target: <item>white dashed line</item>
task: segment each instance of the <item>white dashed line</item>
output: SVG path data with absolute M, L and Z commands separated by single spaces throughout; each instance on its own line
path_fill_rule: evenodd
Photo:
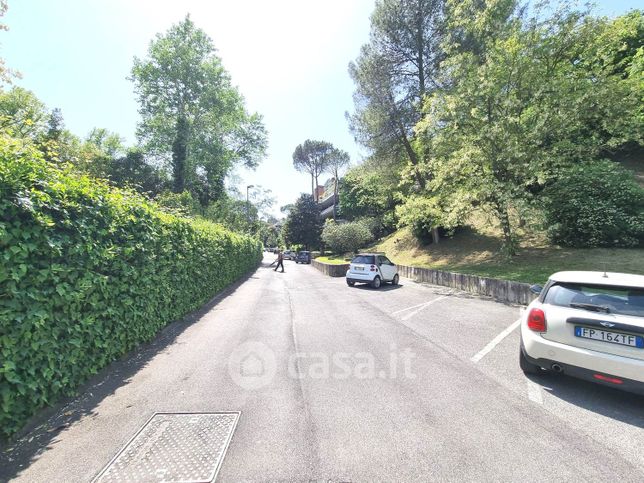
M 517 320 L 498 335 L 488 344 L 479 352 L 470 359 L 472 362 L 477 363 L 498 345 L 502 341 L 516 329 L 520 325 L 521 319 L 521 317 Z

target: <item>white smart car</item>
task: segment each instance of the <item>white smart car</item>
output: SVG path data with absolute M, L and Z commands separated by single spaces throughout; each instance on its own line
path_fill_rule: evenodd
M 346 273 L 346 281 L 348 285 L 352 287 L 357 283 L 368 283 L 374 288 L 379 288 L 383 282 L 390 282 L 394 285 L 398 285 L 399 281 L 399 277 L 396 265 L 385 256 L 381 254 L 369 253 L 356 255 L 350 263 L 350 266 Z
M 551 276 L 544 288 L 535 285 L 532 289 L 540 295 L 528 306 L 521 323 L 520 368 L 527 374 L 541 373 L 545 370 L 561 373 L 629 391 L 644 394 L 644 275 L 596 272 L 558 272 Z

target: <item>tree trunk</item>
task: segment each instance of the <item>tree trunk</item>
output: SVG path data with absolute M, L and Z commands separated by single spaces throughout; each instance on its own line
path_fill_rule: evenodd
M 432 240 L 434 244 L 438 244 L 440 240 L 440 238 L 439 231 L 437 227 L 433 227 L 431 231 L 432 239 Z
M 319 193 L 318 195 L 319 187 L 318 180 L 318 176 L 316 173 L 315 178 L 315 192 L 314 199 L 317 203 L 319 200 Z
M 312 193 L 312 197 L 315 201 L 316 197 L 316 196 L 314 184 L 314 175 L 312 171 L 311 173 L 311 179 Z
M 337 213 L 336 204 L 338 200 L 338 171 L 336 167 L 334 170 L 334 189 L 333 210 L 333 217 L 334 223 L 336 220 Z
M 184 116 L 180 116 L 177 120 L 175 138 L 172 147 L 172 160 L 173 182 L 174 192 L 179 193 L 184 192 L 185 186 L 187 150 L 188 136 L 188 121 Z
M 504 241 L 503 251 L 510 256 L 516 255 L 517 251 L 516 245 L 512 231 L 511 224 L 508 211 L 507 206 L 499 206 L 498 212 L 502 230 L 503 231 Z

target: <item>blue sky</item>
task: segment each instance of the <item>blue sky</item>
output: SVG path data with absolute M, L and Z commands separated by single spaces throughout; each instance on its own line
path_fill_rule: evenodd
M 15 83 L 31 90 L 50 108 L 61 107 L 67 128 L 83 137 L 94 127 L 103 127 L 120 134 L 130 144 L 135 143 L 135 129 L 138 118 L 132 83 L 128 79 L 134 56 L 144 57 L 150 41 L 189 13 L 196 24 L 210 35 L 226 68 L 246 99 L 249 110 L 262 113 L 269 133 L 268 155 L 256 172 L 238 171 L 239 185 L 254 184 L 272 190 L 276 200 L 275 212 L 282 205 L 292 202 L 300 193 L 310 191 L 310 179 L 292 168 L 292 153 L 296 145 L 308 138 L 326 140 L 350 153 L 354 165 L 365 155 L 350 135 L 344 113 L 353 109 L 353 84 L 347 72 L 348 63 L 355 59 L 369 35 L 369 18 L 375 0 L 200 0 L 57 0 L 8 0 L 9 10 L 4 20 L 10 31 L 0 33 L 0 53 L 9 68 L 21 71 L 23 78 Z M 640 6 L 641 2 L 630 0 L 597 1 L 599 14 L 614 16 Z

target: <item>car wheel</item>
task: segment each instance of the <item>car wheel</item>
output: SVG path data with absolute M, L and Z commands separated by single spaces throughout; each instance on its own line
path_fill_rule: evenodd
M 528 361 L 522 349 L 520 349 L 519 365 L 524 374 L 539 374 L 543 372 L 541 367 Z
M 381 284 L 381 280 L 379 276 L 376 276 L 372 282 L 371 281 L 371 286 L 374 288 L 378 289 L 379 288 Z
M 392 280 L 392 285 L 398 285 L 399 283 L 399 276 L 397 273 Z
M 349 287 L 353 287 L 355 284 L 355 282 L 347 280 L 347 284 Z

